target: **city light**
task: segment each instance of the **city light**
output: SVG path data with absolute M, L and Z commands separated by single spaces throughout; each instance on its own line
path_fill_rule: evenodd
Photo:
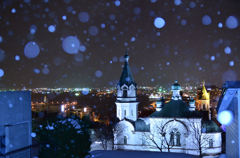
M 61 105 L 61 112 L 64 112 L 65 110 L 65 109 L 64 105 Z
M 84 107 L 84 112 L 87 112 L 87 107 Z

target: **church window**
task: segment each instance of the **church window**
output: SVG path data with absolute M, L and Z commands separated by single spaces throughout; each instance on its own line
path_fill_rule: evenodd
M 126 115 L 126 110 L 124 110 L 124 118 Z
M 170 134 L 170 145 L 173 146 L 174 146 L 174 134 L 173 130 Z
M 209 148 L 213 148 L 213 139 L 210 139 L 209 142 Z
M 181 146 L 181 134 L 175 127 L 172 132 L 170 134 L 170 140 L 169 144 L 172 146 Z
M 127 142 L 127 138 L 128 137 L 124 136 L 124 143 L 126 146 Z
M 142 138 L 142 145 L 146 145 L 146 139 L 144 138 Z
M 181 146 L 180 140 L 180 136 L 181 136 L 180 132 L 177 132 L 176 135 L 176 146 Z
M 131 110 L 131 114 L 133 117 L 133 110 Z
M 123 96 L 124 98 L 127 97 L 127 89 L 124 88 L 123 91 Z
M 203 106 L 203 110 L 206 110 L 206 107 L 204 103 Z

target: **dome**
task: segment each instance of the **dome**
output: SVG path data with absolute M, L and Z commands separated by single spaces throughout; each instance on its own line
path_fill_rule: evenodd
M 211 133 L 222 132 L 221 128 L 212 120 L 208 120 L 206 121 L 202 121 L 202 132 L 205 133 Z
M 136 131 L 149 132 L 150 130 L 150 124 L 146 124 L 146 122 L 144 120 L 140 119 L 138 119 L 135 123 L 135 125 Z
M 181 87 L 177 80 L 175 80 L 175 81 L 171 88 L 173 89 L 171 90 L 181 90 Z

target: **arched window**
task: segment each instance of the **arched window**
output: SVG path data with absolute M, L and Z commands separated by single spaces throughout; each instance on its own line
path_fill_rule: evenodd
M 172 132 L 170 134 L 170 140 L 169 144 L 172 146 L 181 146 L 181 134 L 175 127 Z
M 124 143 L 126 146 L 127 142 L 127 138 L 128 137 L 124 136 Z
M 126 110 L 124 110 L 124 117 L 126 117 Z
M 213 148 L 213 139 L 210 139 L 209 142 L 209 148 Z
M 144 138 L 142 138 L 142 145 L 146 145 L 146 139 Z
M 206 107 L 204 103 L 203 106 L 203 110 L 206 110 Z
M 174 146 L 174 134 L 173 130 L 170 134 L 170 145 L 173 146 Z
M 124 98 L 127 97 L 127 88 L 125 86 L 123 89 L 123 96 Z
M 181 146 L 180 140 L 180 136 L 181 136 L 180 132 L 177 132 L 176 135 L 176 146 Z

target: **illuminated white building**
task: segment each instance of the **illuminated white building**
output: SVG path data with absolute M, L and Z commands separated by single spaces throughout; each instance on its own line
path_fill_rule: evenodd
M 133 79 L 128 62 L 129 57 L 126 53 L 125 58 L 125 63 L 121 77 L 117 87 L 117 99 L 116 103 L 117 109 L 117 117 L 119 118 L 120 122 L 116 125 L 114 133 L 114 149 L 136 150 L 172 152 L 176 152 L 196 155 L 200 155 L 200 147 L 202 155 L 215 155 L 221 153 L 222 149 L 221 129 L 217 126 L 215 122 L 211 120 L 203 120 L 199 112 L 195 111 L 195 105 L 194 100 L 191 100 L 189 105 L 183 101 L 180 93 L 181 87 L 176 80 L 172 87 L 172 93 L 173 93 L 171 101 L 165 104 L 164 100 L 157 101 L 156 111 L 146 118 L 138 118 L 138 104 L 136 96 L 136 84 Z M 199 141 L 201 145 L 199 147 L 198 143 Z

